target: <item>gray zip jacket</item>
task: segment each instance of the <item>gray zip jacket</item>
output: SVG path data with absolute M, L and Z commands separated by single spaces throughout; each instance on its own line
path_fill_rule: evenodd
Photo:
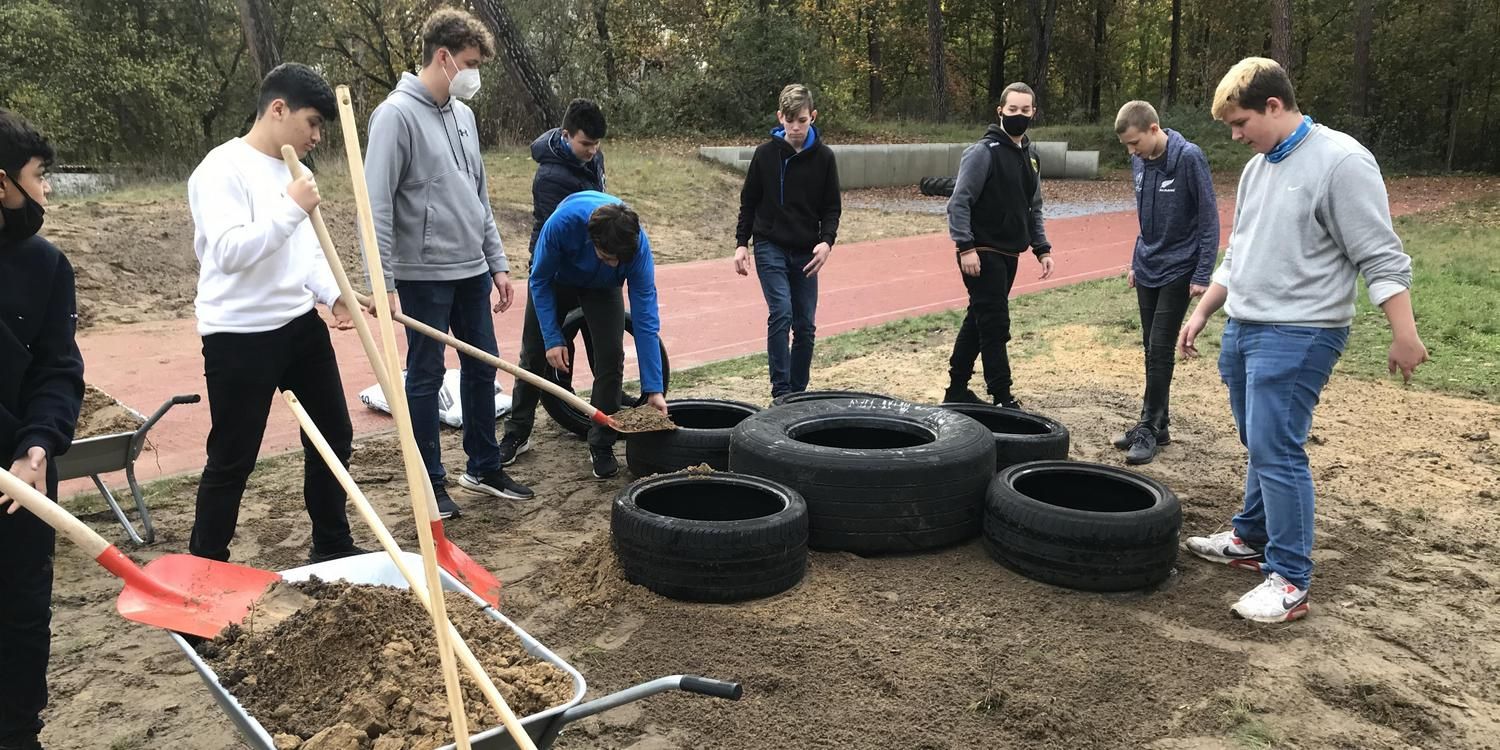
M 476 119 L 470 107 L 452 97 L 441 107 L 416 75 L 404 73 L 396 88 L 370 115 L 366 177 L 379 249 L 387 287 L 399 280 L 422 281 L 457 281 L 488 273 L 508 272 L 508 266 L 487 193 L 487 179 L 477 134 Z

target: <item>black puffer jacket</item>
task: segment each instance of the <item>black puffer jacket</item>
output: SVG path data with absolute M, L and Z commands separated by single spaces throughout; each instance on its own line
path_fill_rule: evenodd
M 35 445 L 45 449 L 49 458 L 65 453 L 71 443 L 81 406 L 84 387 L 83 362 L 75 340 L 76 304 L 73 269 L 63 254 L 43 238 L 34 236 L 16 243 L 0 242 L 0 458 L 5 468 Z
M 533 180 L 533 226 L 528 249 L 533 251 L 542 226 L 562 200 L 575 193 L 587 190 L 605 192 L 605 167 L 602 149 L 585 165 L 562 142 L 562 128 L 553 128 L 537 138 L 531 146 L 531 156 L 539 165 Z

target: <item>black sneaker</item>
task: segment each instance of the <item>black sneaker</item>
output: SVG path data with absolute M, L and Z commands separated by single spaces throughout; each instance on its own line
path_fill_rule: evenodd
M 943 403 L 989 404 L 971 390 L 966 388 L 960 389 L 950 388 L 945 391 L 943 399 Z
M 438 510 L 438 520 L 462 517 L 462 511 L 460 507 L 448 494 L 444 483 L 440 481 L 433 484 L 433 489 Z
M 599 447 L 589 446 L 593 473 L 596 478 L 603 479 L 615 476 L 619 471 L 619 464 L 614 454 L 613 447 Z
M 1121 450 L 1126 450 L 1130 447 L 1132 438 L 1132 431 L 1127 431 L 1113 439 L 1112 443 L 1115 448 Z M 1155 431 L 1156 442 L 1158 446 L 1165 446 L 1171 443 L 1169 428 L 1165 428 Z
M 528 500 L 534 498 L 535 494 L 530 488 L 517 482 L 508 476 L 503 468 L 479 477 L 466 473 L 460 476 L 458 482 L 461 487 L 471 491 L 506 499 L 519 500 Z
M 37 736 L 33 735 L 27 735 L 23 737 L 15 736 L 0 739 L 0 750 L 44 750 Z
M 1126 464 L 1131 465 L 1139 465 L 1151 462 L 1159 452 L 1159 449 L 1154 430 L 1146 426 L 1139 426 L 1130 431 L 1130 441 L 1126 456 Z
M 529 439 L 523 440 L 512 434 L 505 434 L 499 442 L 499 454 L 502 466 L 511 466 L 520 455 L 527 452 L 532 448 Z
M 1022 410 L 1023 408 L 1022 404 L 1019 399 L 1013 397 L 1005 399 L 997 399 L 994 403 L 994 405 L 1004 408 L 1016 410 Z
M 350 542 L 347 545 L 330 549 L 321 549 L 315 546 L 311 550 L 308 557 L 309 565 L 368 553 L 369 551 Z M 0 748 L 8 748 L 9 746 L 0 745 Z

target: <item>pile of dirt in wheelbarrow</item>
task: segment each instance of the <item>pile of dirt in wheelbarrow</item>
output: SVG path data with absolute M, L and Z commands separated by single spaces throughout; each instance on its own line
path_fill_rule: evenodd
M 433 748 L 452 742 L 451 722 L 430 617 L 410 592 L 394 588 L 313 581 L 291 585 L 314 601 L 264 633 L 234 626 L 214 640 L 199 645 L 198 650 L 233 695 L 276 739 L 278 748 L 302 750 L 413 750 Z M 528 654 L 511 629 L 486 617 L 470 598 L 448 593 L 448 615 L 519 718 L 565 702 L 572 696 L 573 682 L 567 673 Z M 470 728 L 475 732 L 501 724 L 498 715 L 484 700 L 476 685 L 465 673 L 463 683 Z
M 80 416 L 75 431 L 75 440 L 127 432 L 134 432 L 144 424 L 144 420 L 111 396 L 93 385 L 86 385 Z

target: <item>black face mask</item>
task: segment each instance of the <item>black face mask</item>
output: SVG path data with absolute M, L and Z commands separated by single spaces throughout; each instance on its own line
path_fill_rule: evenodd
M 43 225 L 45 208 L 34 200 L 14 181 L 8 177 L 4 178 L 25 198 L 25 206 L 16 209 L 0 206 L 0 217 L 5 222 L 0 228 L 0 238 L 10 242 L 19 242 L 35 235 Z
M 1013 137 L 1020 137 L 1026 132 L 1032 120 L 1031 116 L 1018 114 L 1012 115 L 1003 115 L 1001 124 L 1005 132 Z

